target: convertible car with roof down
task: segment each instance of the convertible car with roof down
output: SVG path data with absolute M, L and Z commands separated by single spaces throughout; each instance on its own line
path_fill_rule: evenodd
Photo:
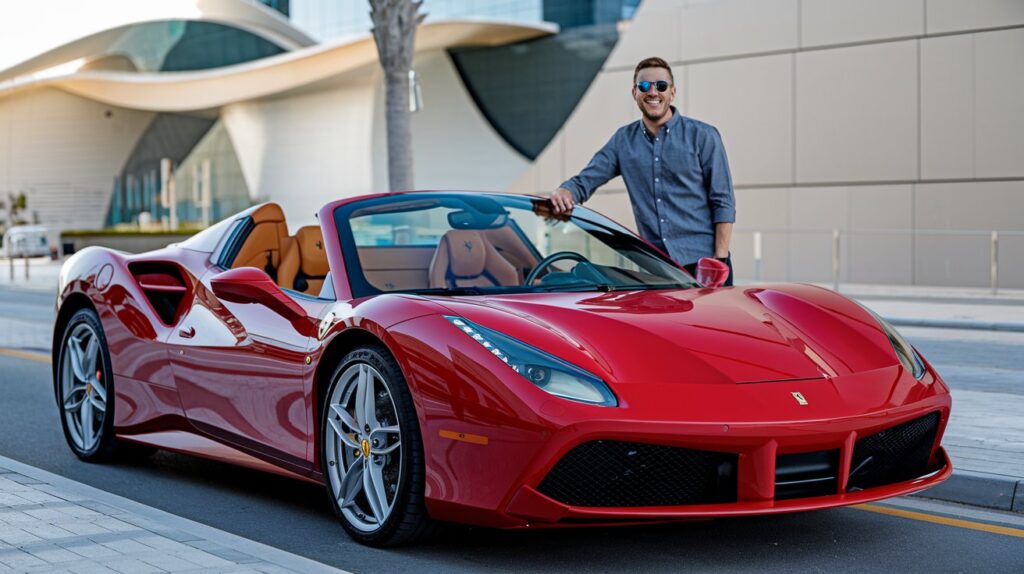
M 936 372 L 896 330 L 872 312 L 837 293 L 809 285 L 775 284 L 723 287 L 723 264 L 702 259 L 696 278 L 624 227 L 582 206 L 558 216 L 541 197 L 465 192 L 411 192 L 342 199 L 320 209 L 319 224 L 289 231 L 281 207 L 271 203 L 255 206 L 171 247 L 136 255 L 91 247 L 67 259 L 60 276 L 53 350 L 54 390 L 64 432 L 73 454 L 89 462 L 160 448 L 215 459 L 322 484 L 343 528 L 357 541 L 381 547 L 420 539 L 440 521 L 509 528 L 637 523 L 802 511 L 866 502 L 921 490 L 947 479 L 953 468 L 940 442 L 950 415 L 950 392 Z

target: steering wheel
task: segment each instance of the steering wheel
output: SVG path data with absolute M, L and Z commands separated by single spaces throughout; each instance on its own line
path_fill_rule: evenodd
M 532 285 L 539 275 L 541 271 L 545 269 L 555 262 L 564 259 L 571 259 L 583 263 L 590 263 L 586 257 L 578 253 L 571 251 L 561 251 L 550 254 L 540 261 L 530 272 L 524 279 L 524 284 L 528 286 Z

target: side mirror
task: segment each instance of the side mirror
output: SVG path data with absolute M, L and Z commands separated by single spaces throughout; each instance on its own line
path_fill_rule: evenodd
M 698 260 L 696 277 L 697 281 L 707 288 L 716 288 L 722 286 L 728 278 L 729 274 L 729 268 L 727 264 L 716 259 L 705 257 Z
M 252 267 L 242 267 L 225 271 L 212 278 L 211 283 L 213 293 L 221 300 L 237 303 L 259 303 L 269 308 L 290 321 L 295 321 L 306 317 L 305 309 L 285 294 L 273 280 L 262 270 Z

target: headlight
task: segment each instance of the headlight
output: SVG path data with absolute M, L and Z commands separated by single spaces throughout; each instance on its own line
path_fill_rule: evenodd
M 445 315 L 446 319 L 506 364 L 514 371 L 531 383 L 553 395 L 584 403 L 603 406 L 617 406 L 617 400 L 608 387 L 600 378 L 578 367 L 497 331 L 481 326 L 459 317 Z
M 916 379 L 920 380 L 924 375 L 926 370 L 923 362 L 911 344 L 891 325 L 876 313 L 872 310 L 863 305 L 860 305 L 866 310 L 876 319 L 886 334 L 894 350 L 900 361 L 907 370 L 911 372 Z

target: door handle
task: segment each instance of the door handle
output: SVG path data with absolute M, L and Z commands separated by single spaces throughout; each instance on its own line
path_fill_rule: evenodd
M 183 338 L 190 339 L 195 336 L 196 332 L 194 327 L 191 326 L 186 329 L 179 329 L 179 336 Z

